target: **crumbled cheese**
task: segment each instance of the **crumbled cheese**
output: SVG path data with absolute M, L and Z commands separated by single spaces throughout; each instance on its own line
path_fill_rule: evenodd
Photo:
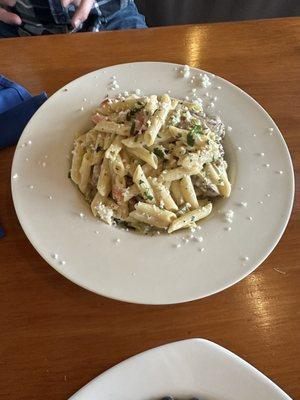
M 185 78 L 189 78 L 190 74 L 190 67 L 188 65 L 184 65 L 180 71 L 180 74 Z
M 199 75 L 200 85 L 204 88 L 210 87 L 211 83 L 209 76 L 206 74 L 201 74 Z
M 229 209 L 229 210 L 224 213 L 224 218 L 226 222 L 232 223 L 234 215 L 234 211 Z
M 97 205 L 96 209 L 100 216 L 102 220 L 104 220 L 107 224 L 112 225 L 113 219 L 113 210 L 101 203 L 98 204 L 100 205 Z

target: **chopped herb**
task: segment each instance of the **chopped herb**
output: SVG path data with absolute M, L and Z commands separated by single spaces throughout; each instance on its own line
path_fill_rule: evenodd
M 142 103 L 138 102 L 139 107 L 135 107 L 127 113 L 126 118 L 127 121 L 130 121 L 133 116 L 141 110 L 144 106 Z
M 143 180 L 139 180 L 139 183 L 140 185 L 144 183 L 144 181 Z
M 192 133 L 193 132 L 189 132 L 187 135 L 187 144 L 192 147 L 192 145 L 193 147 L 195 143 L 195 139 Z
M 210 143 L 210 141 L 208 140 L 206 140 L 206 144 L 209 145 Z
M 191 221 L 194 221 L 195 220 L 195 216 L 192 216 L 191 219 Z
M 149 195 L 150 194 L 145 193 L 146 198 L 151 201 L 153 200 L 153 196 Z
M 191 133 L 199 135 L 202 135 L 203 133 L 202 128 L 201 130 L 201 125 L 196 125 L 192 128 Z
M 96 152 L 100 152 L 102 150 L 101 146 L 97 146 L 96 151 Z
M 164 157 L 164 153 L 161 149 L 157 148 L 156 147 L 153 151 L 155 155 L 163 159 Z
M 130 135 L 134 135 L 135 130 L 135 126 L 136 126 L 135 122 L 133 120 L 130 131 Z

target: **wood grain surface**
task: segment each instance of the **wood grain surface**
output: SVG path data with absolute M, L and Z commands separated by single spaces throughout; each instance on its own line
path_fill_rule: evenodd
M 103 371 L 126 358 L 149 348 L 184 338 L 200 337 L 212 340 L 238 354 L 271 378 L 294 399 L 300 399 L 300 265 L 300 225 L 299 179 L 292 217 L 281 241 L 269 257 L 255 272 L 238 284 L 214 296 L 186 304 L 166 306 L 143 306 L 123 303 L 104 298 L 76 286 L 58 274 L 38 255 L 25 236 L 18 222 L 13 206 L 10 187 L 10 171 L 14 147 L 0 151 L 0 222 L 6 231 L 6 237 L 0 240 L 0 399 L 32 399 L 55 400 L 66 399 L 83 385 Z M 92 70 L 118 63 L 147 60 L 168 61 L 187 64 L 211 71 L 231 81 L 246 91 L 263 105 L 278 124 L 289 146 L 297 178 L 300 172 L 300 45 L 300 18 L 249 22 L 171 27 L 132 31 L 49 36 L 0 40 L 0 73 L 22 84 L 35 94 L 45 89 L 49 95 L 70 81 Z

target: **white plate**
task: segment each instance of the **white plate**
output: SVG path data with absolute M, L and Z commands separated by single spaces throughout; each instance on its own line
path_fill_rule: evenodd
M 291 400 L 291 398 L 269 379 L 264 375 L 245 361 L 233 353 L 214 343 L 203 339 L 192 339 L 172 343 L 146 351 L 127 360 L 110 369 L 93 380 L 72 396 L 69 400 L 98 400 L 101 396 L 101 400 L 159 400 L 162 396 L 169 395 L 184 399 L 191 399 L 194 395 L 204 400 L 284 400 Z
M 217 202 L 211 217 L 202 223 L 203 243 L 191 241 L 176 250 L 176 245 L 186 233 L 149 237 L 126 232 L 106 225 L 93 218 L 88 205 L 68 177 L 69 159 L 74 133 L 83 132 L 91 125 L 90 116 L 96 105 L 106 95 L 111 76 L 115 75 L 120 85 L 120 91 L 140 89 L 146 94 L 163 93 L 170 89 L 175 97 L 190 96 L 192 87 L 187 79 L 179 78 L 173 64 L 148 62 L 118 65 L 90 73 L 74 81 L 54 94 L 37 112 L 26 127 L 17 147 L 12 168 L 12 178 L 16 173 L 19 177 L 12 180 L 12 191 L 16 211 L 21 224 L 30 241 L 43 258 L 58 271 L 72 281 L 90 290 L 105 296 L 131 302 L 156 304 L 184 302 L 213 294 L 237 282 L 254 270 L 268 255 L 281 237 L 289 218 L 293 201 L 294 187 L 293 169 L 288 149 L 276 125 L 260 105 L 238 88 L 221 78 L 210 75 L 212 84 L 208 89 L 199 89 L 199 93 L 205 97 L 206 92 L 218 97 L 213 110 L 220 113 L 223 121 L 232 127 L 225 140 L 226 156 L 229 162 L 233 188 L 231 198 Z M 224 230 L 227 226 L 221 213 L 231 208 L 236 213 L 230 231 Z M 192 70 L 192 75 L 198 75 L 200 70 Z M 240 206 L 239 202 L 247 202 L 247 207 Z M 80 219 L 80 212 L 86 215 Z M 57 260 L 51 257 L 57 253 Z

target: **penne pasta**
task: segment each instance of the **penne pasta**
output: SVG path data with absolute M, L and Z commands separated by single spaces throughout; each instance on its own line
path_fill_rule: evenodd
M 195 226 L 195 223 L 201 219 L 205 218 L 206 217 L 211 213 L 212 207 L 212 203 L 208 203 L 208 204 L 192 211 L 190 211 L 184 214 L 176 219 L 172 221 L 168 230 L 168 233 L 171 233 L 177 230 L 188 227 Z
M 145 141 L 147 145 L 153 145 L 154 141 L 155 141 L 156 137 L 165 121 L 169 111 L 170 111 L 171 107 L 171 101 L 170 97 L 166 94 L 162 96 L 160 105 L 154 114 L 150 119 L 150 125 L 148 129 L 146 131 L 144 135 Z
M 176 204 L 171 195 L 169 190 L 163 183 L 159 182 L 157 178 L 149 178 L 149 181 L 154 192 L 155 197 L 158 204 L 160 206 L 169 211 L 179 210 L 178 209 L 177 204 Z
M 219 117 L 206 116 L 199 104 L 172 98 L 168 94 L 158 95 L 154 94 L 143 97 L 132 94 L 124 98 L 120 94 L 114 99 L 106 99 L 95 112 L 92 118 L 95 125 L 85 133 L 75 136 L 73 154 L 70 170 L 70 177 L 90 204 L 93 215 L 108 224 L 121 223 L 145 233 L 155 229 L 161 229 L 169 233 L 185 228 L 194 227 L 197 221 L 209 215 L 212 209 L 212 202 L 208 200 L 218 197 L 230 197 L 231 186 L 228 176 L 222 141 L 225 129 Z
M 175 201 L 178 206 L 182 206 L 184 203 L 184 199 L 181 190 L 180 185 L 180 181 L 172 181 L 171 184 L 170 189 L 172 196 L 173 197 Z
M 97 124 L 94 128 L 96 131 L 101 132 L 119 135 L 124 136 L 129 136 L 131 127 L 129 125 L 121 124 L 115 123 L 117 122 L 103 120 L 98 123 Z
M 176 214 L 169 211 L 163 210 L 155 205 L 151 205 L 144 203 L 139 202 L 136 206 L 136 210 L 131 212 L 129 216 L 141 222 L 155 227 L 160 228 L 166 229 L 170 224 L 176 217 Z
M 192 181 L 191 180 L 190 176 L 187 175 L 182 178 L 180 182 L 180 189 L 183 197 L 186 203 L 189 203 L 193 209 L 195 209 L 199 206 L 197 198 Z
M 111 183 L 112 185 L 111 179 L 111 175 L 109 167 L 109 161 L 106 157 L 104 159 L 101 166 L 99 178 L 97 184 L 97 189 L 99 192 L 101 196 L 106 197 L 108 196 L 111 190 Z
M 152 168 L 156 169 L 158 165 L 158 163 L 157 156 L 153 153 L 150 152 L 143 147 L 141 146 L 142 147 L 130 148 L 127 149 L 128 153 L 129 153 L 138 158 L 139 158 L 149 164 Z
M 149 182 L 144 173 L 140 165 L 138 165 L 133 176 L 133 181 L 139 189 L 140 193 L 145 200 L 146 201 L 151 204 L 155 203 L 155 199 L 154 194 Z

